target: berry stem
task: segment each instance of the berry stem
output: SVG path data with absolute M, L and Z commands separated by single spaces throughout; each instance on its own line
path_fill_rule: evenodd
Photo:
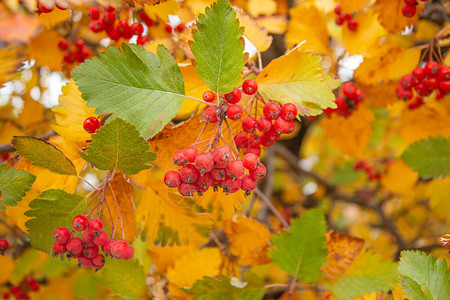
M 208 123 L 205 123 L 197 138 L 196 142 L 193 144 L 191 145 L 195 145 L 197 144 L 202 142 L 199 142 L 200 139 Z
M 268 198 L 265 195 L 257 186 L 254 190 L 254 192 L 267 206 L 271 211 L 278 219 L 282 225 L 285 229 L 289 229 L 289 225 L 283 217 L 278 211 Z
M 198 98 L 186 95 L 183 95 L 184 97 L 195 101 L 200 102 L 206 105 L 211 106 L 216 106 L 215 104 L 211 103 L 209 103 Z
M 102 209 L 102 205 L 105 199 L 105 195 L 106 189 L 108 184 L 111 179 L 114 170 L 109 170 L 106 176 L 106 177 L 103 182 L 102 193 L 100 201 L 100 202 L 98 215 L 100 219 L 100 217 Z
M 78 175 L 77 176 L 78 178 L 82 180 L 82 181 L 88 185 L 94 190 L 100 190 L 100 188 L 95 187 L 90 183 L 82 177 Z
M 234 140 L 234 136 L 233 135 L 229 124 L 227 120 L 225 118 L 225 122 L 233 144 L 235 153 L 236 153 L 236 156 L 239 157 L 239 152 L 237 148 L 236 144 Z
M 118 215 L 118 220 L 120 220 L 121 229 L 122 233 L 122 239 L 125 240 L 125 236 L 123 228 L 123 219 L 121 215 L 120 208 L 118 203 L 114 192 L 112 187 L 110 183 L 108 181 L 108 185 L 110 189 L 113 199 L 114 200 Z
M 258 65 L 259 67 L 258 74 L 262 71 L 263 67 L 261 66 L 263 66 L 262 61 L 262 59 L 260 51 L 257 51 L 258 59 Z

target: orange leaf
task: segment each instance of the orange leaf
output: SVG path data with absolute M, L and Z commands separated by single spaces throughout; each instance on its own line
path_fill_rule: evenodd
M 31 41 L 28 48 L 28 54 L 31 58 L 35 59 L 37 65 L 41 66 L 45 66 L 49 67 L 53 71 L 62 71 L 62 67 L 64 52 L 58 47 L 58 43 L 61 38 L 60 34 L 58 32 L 51 30 L 44 31 L 34 38 Z
M 375 5 L 374 11 L 378 14 L 378 18 L 381 24 L 391 33 L 399 33 L 406 28 L 416 23 L 419 17 L 419 13 L 423 12 L 424 7 L 421 1 L 417 1 L 418 5 L 416 6 L 417 12 L 414 16 L 409 18 L 404 16 L 402 13 L 402 9 L 405 4 L 403 0 L 376 0 Z
M 25 59 L 25 48 L 21 46 L 11 46 L 0 50 L 0 65 L 2 66 L 0 69 L 0 85 L 15 78 L 19 75 L 18 69 L 21 67 L 22 63 Z
M 12 42 L 17 43 L 28 43 L 29 39 L 37 32 L 41 24 L 39 18 L 35 15 L 30 15 L 26 14 L 21 11 L 13 14 L 9 13 L 2 3 L 0 6 L 0 40 L 8 43 Z

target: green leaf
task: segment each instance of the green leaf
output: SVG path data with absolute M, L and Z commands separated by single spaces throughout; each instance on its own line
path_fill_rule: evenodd
M 157 49 L 157 56 L 138 45 L 122 43 L 123 53 L 117 46 L 109 46 L 106 52 L 101 53 L 97 56 L 78 65 L 71 73 L 89 107 L 97 107 L 95 112 L 99 115 L 108 113 L 112 113 L 111 119 L 119 117 L 136 126 L 142 136 L 146 139 L 155 135 L 176 115 L 184 99 L 184 82 L 180 69 L 169 51 L 160 44 Z
M 240 300 L 254 300 L 263 299 L 265 291 L 264 286 L 264 282 L 251 272 L 246 272 L 244 275 L 246 282 L 241 282 L 239 279 L 235 278 L 230 279 L 229 277 L 223 275 L 219 275 L 218 278 L 205 276 L 201 280 L 197 280 L 191 288 L 181 289 L 189 295 L 194 295 L 196 300 L 227 300 L 231 299 Z
M 431 137 L 427 140 L 421 140 L 412 144 L 405 150 L 401 156 L 405 163 L 415 171 L 419 173 L 419 176 L 426 179 L 429 178 L 436 178 L 440 176 L 446 176 L 450 174 L 450 138 L 447 139 L 441 136 Z
M 90 148 L 84 153 L 80 153 L 80 156 L 99 170 L 110 170 L 117 169 L 128 175 L 137 174 L 142 170 L 151 168 L 150 162 L 156 159 L 156 154 L 149 151 L 150 145 L 146 143 L 139 133 L 133 125 L 119 118 L 115 119 L 98 129 L 92 136 L 93 140 L 89 145 Z
M 201 78 L 210 89 L 221 94 L 231 92 L 233 88 L 239 85 L 241 78 L 241 70 L 245 63 L 244 48 L 243 42 L 241 38 L 243 31 L 240 27 L 235 13 L 228 0 L 219 0 L 210 7 L 206 8 L 205 14 L 200 14 L 198 18 L 197 29 L 193 33 L 194 42 L 192 43 L 191 48 L 196 60 L 196 71 Z
M 335 97 L 330 88 L 338 87 L 338 82 L 331 80 L 329 76 L 324 76 L 321 61 L 322 57 L 318 55 L 313 55 L 309 52 L 296 49 L 279 58 L 272 60 L 257 77 L 258 87 L 259 93 L 268 99 L 279 101 L 283 104 L 288 103 L 292 103 L 296 104 L 301 115 L 309 116 L 313 116 L 321 114 L 323 109 L 337 107 L 334 101 Z
M 32 218 L 24 224 L 28 227 L 30 242 L 33 247 L 47 253 L 51 253 L 54 241 L 53 238 L 53 233 L 56 228 L 64 226 L 70 229 L 72 228 L 71 221 L 76 215 L 81 214 L 85 210 L 86 204 L 81 196 L 74 194 L 70 194 L 62 190 L 56 189 L 52 189 L 43 192 L 38 199 L 31 201 L 29 205 L 30 209 L 24 214 L 28 217 Z
M 325 218 L 322 211 L 318 209 L 311 209 L 300 218 L 292 221 L 289 232 L 283 232 L 279 235 L 272 238 L 274 248 L 269 252 L 269 256 L 276 265 L 289 274 L 294 276 L 303 281 L 310 282 L 317 280 L 321 277 L 321 268 L 327 262 L 325 258 L 328 254 L 325 235 L 327 226 L 326 225 Z
M 104 267 L 100 272 L 101 277 L 104 285 L 112 291 L 116 295 L 124 297 L 137 298 L 142 299 L 146 292 L 147 287 L 145 280 L 145 273 L 143 267 L 134 260 L 129 260 L 107 259 Z
M 6 164 L 2 164 L 0 167 L 0 191 L 2 196 L 0 204 L 0 210 L 4 210 L 6 209 L 5 205 L 12 206 L 16 206 L 26 194 L 30 189 L 36 178 L 37 177 L 25 171 L 6 166 Z
M 95 299 L 99 289 L 99 277 L 91 273 L 86 273 L 88 274 L 84 274 L 76 279 L 74 286 L 75 299 Z
M 332 291 L 337 300 L 352 300 L 367 293 L 369 294 L 373 292 L 378 293 L 392 288 L 397 282 L 397 269 L 396 264 L 391 261 L 383 261 L 381 255 L 372 251 L 363 251 L 356 256 L 349 268 L 345 272 L 345 273 L 334 282 L 327 285 L 328 289 Z
M 353 183 L 357 178 L 358 174 L 358 172 L 354 170 L 353 165 L 352 163 L 348 163 L 344 165 L 337 168 L 335 172 L 333 174 L 329 181 L 330 184 L 333 185 L 339 186 L 346 185 Z
M 415 300 L 427 299 L 448 299 L 450 292 L 450 270 L 447 264 L 446 260 L 437 259 L 431 254 L 427 256 L 425 253 L 418 251 L 402 251 L 398 269 L 400 273 L 402 286 L 405 292 Z
M 15 136 L 12 141 L 12 143 L 18 154 L 31 161 L 33 165 L 46 169 L 58 174 L 67 175 L 77 175 L 76 169 L 72 161 L 64 155 L 64 153 L 52 144 L 39 138 L 23 136 Z

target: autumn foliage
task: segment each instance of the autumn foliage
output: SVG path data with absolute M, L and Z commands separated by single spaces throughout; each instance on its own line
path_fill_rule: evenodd
M 450 110 L 450 4 L 444 0 L 316 0 L 298 1 L 264 0 L 135 1 L 15 0 L 0 2 L 0 264 L 0 297 L 16 299 L 245 299 L 450 299 L 450 269 L 448 265 L 450 246 Z

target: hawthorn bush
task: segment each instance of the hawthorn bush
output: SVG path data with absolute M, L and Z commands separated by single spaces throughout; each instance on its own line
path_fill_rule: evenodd
M 450 248 L 450 178 L 450 74 L 450 5 L 444 0 L 233 1 L 118 0 L 88 1 L 66 0 L 15 0 L 0 2 L 0 155 L 0 295 L 5 299 L 106 299 L 111 298 L 162 299 L 450 299 L 450 271 L 447 261 Z

